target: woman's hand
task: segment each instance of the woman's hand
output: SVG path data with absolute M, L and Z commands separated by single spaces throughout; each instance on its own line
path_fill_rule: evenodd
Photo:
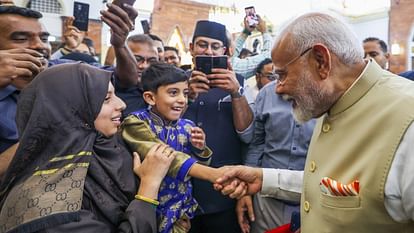
M 140 184 L 138 194 L 149 198 L 156 199 L 161 182 L 166 174 L 169 168 L 172 161 L 174 160 L 175 156 L 174 150 L 164 144 L 157 144 L 151 148 L 146 156 L 142 164 L 138 153 L 134 152 L 134 173 L 140 177 Z

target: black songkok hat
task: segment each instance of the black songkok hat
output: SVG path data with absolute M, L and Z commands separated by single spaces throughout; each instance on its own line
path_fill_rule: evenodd
M 193 43 L 195 39 L 195 38 L 201 36 L 216 39 L 222 41 L 224 46 L 227 48 L 228 47 L 228 43 L 226 33 L 226 27 L 223 25 L 219 23 L 211 21 L 205 20 L 201 20 L 197 22 L 194 32 L 193 39 Z

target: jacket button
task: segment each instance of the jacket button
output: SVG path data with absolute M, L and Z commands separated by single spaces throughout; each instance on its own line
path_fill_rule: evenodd
M 307 212 L 309 212 L 310 208 L 310 203 L 307 201 L 305 201 L 303 207 L 304 207 L 304 211 Z
M 203 106 L 205 104 L 203 103 L 205 102 L 201 101 L 199 102 L 200 106 Z
M 199 122 L 198 121 L 197 126 L 201 127 L 203 124 L 202 122 Z
M 324 123 L 322 127 L 322 131 L 325 133 L 329 132 L 331 128 L 331 127 L 329 123 Z
M 316 169 L 316 163 L 313 161 L 311 161 L 310 166 L 310 172 L 314 172 Z

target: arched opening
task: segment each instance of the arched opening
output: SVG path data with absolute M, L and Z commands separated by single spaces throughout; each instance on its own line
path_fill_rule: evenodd
M 166 44 L 169 46 L 177 48 L 179 50 L 181 58 L 181 63 L 184 64 L 192 64 L 192 59 L 191 55 L 189 51 L 187 51 L 186 47 L 183 41 L 182 34 L 178 26 L 176 26 L 170 36 Z

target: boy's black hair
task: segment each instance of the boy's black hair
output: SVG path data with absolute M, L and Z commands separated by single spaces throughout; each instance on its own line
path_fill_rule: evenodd
M 179 82 L 188 81 L 188 77 L 185 72 L 181 69 L 170 64 L 158 62 L 153 64 L 146 68 L 143 73 L 141 79 L 142 86 L 144 91 L 150 91 L 156 93 L 158 88 L 161 86 L 172 84 Z
M 43 15 L 39 12 L 28 8 L 26 8 L 15 6 L 3 5 L 5 6 L 0 6 L 0 14 L 11 14 L 18 15 L 30 18 L 34 18 L 37 19 L 42 18 Z

